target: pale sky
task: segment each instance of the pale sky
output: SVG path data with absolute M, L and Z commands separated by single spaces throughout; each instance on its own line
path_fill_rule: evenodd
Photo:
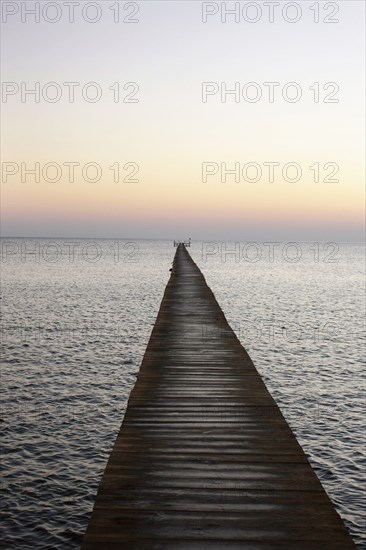
M 267 2 L 240 3 L 239 23 L 228 14 L 226 23 L 221 21 L 220 2 L 170 1 L 119 2 L 120 22 L 114 23 L 116 1 L 98 1 L 100 20 L 93 24 L 83 19 L 81 8 L 90 19 L 98 15 L 95 7 L 84 8 L 89 2 L 76 2 L 73 24 L 65 2 L 41 2 L 39 24 L 23 8 L 34 9 L 35 2 L 2 2 L 2 232 L 3 236 L 176 238 L 190 236 L 194 239 L 287 239 L 355 241 L 363 239 L 364 177 L 364 1 L 320 2 L 297 1 L 296 7 L 274 6 L 274 21 L 270 23 Z M 97 89 L 84 85 L 94 81 L 103 95 L 96 103 L 83 99 L 82 90 L 92 100 Z M 35 87 L 40 86 L 39 102 L 21 92 Z M 74 103 L 69 102 L 69 88 L 64 82 L 76 82 Z M 25 170 L 34 168 L 39 163 L 40 182 Z M 218 9 L 203 24 L 201 11 Z M 94 165 L 83 171 L 88 162 L 100 166 L 99 181 L 89 181 L 98 175 Z M 269 102 L 269 82 L 274 82 L 274 102 Z M 274 181 L 269 181 L 269 163 L 275 163 Z M 225 89 L 236 89 L 239 95 L 220 96 Z M 75 163 L 74 181 L 70 181 L 69 163 Z M 291 100 L 300 89 L 301 97 L 296 103 L 284 99 L 283 94 Z M 216 92 L 202 100 L 202 88 Z M 249 102 L 255 92 L 263 94 L 257 102 Z M 124 103 L 121 99 L 128 95 L 139 102 Z M 319 23 L 315 21 L 314 5 L 319 7 Z M 120 102 L 114 102 L 117 86 L 119 82 Z M 57 91 L 61 92 L 60 101 L 50 102 Z M 224 168 L 238 172 L 224 177 Z M 117 162 L 120 168 L 119 181 L 115 183 Z M 338 23 L 325 23 L 323 19 L 339 19 Z M 285 21 L 296 17 L 302 11 L 298 22 Z M 245 21 L 256 16 L 260 19 L 255 23 Z M 139 22 L 122 22 L 127 16 Z M 234 8 L 235 2 L 226 2 L 227 8 Z M 55 5 L 41 12 L 47 3 Z M 132 181 L 122 180 L 130 173 Z

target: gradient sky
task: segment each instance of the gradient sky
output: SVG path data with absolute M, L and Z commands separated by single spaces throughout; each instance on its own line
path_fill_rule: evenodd
M 109 0 L 102 1 L 103 17 L 95 25 L 83 21 L 77 9 L 74 23 L 69 23 L 65 7 L 60 22 L 21 23 L 19 12 L 2 25 L 2 81 L 28 84 L 58 82 L 64 93 L 59 103 L 20 101 L 20 92 L 2 103 L 2 162 L 26 163 L 30 168 L 34 163 L 95 162 L 104 170 L 100 182 L 84 182 L 79 168 L 73 183 L 68 181 L 66 166 L 60 182 L 35 181 L 30 175 L 22 183 L 20 173 L 2 180 L 2 232 L 3 236 L 174 238 L 251 240 L 258 239 L 357 241 L 363 239 L 364 207 L 364 139 L 363 130 L 364 72 L 363 68 L 364 8 L 363 1 L 341 1 L 337 24 L 314 23 L 309 1 L 300 2 L 304 16 L 298 23 L 288 24 L 279 13 L 271 24 L 261 1 L 263 16 L 259 23 L 233 22 L 222 23 L 218 14 L 201 23 L 201 1 L 139 1 L 139 24 L 114 23 Z M 280 172 L 272 184 L 264 169 L 261 182 L 236 182 L 232 176 L 222 183 L 220 174 L 201 181 L 202 162 L 235 164 L 274 162 L 298 162 L 304 176 L 298 183 L 284 182 Z M 263 99 L 256 103 L 228 101 L 222 104 L 218 93 L 202 103 L 201 92 L 202 82 L 227 82 L 228 89 L 236 83 L 256 82 L 262 85 Z M 104 94 L 97 104 L 84 101 L 78 88 L 74 104 L 69 104 L 63 82 L 98 82 Z M 263 82 L 280 82 L 280 88 L 288 82 L 298 82 L 304 95 L 298 103 L 285 102 L 277 90 L 275 103 L 268 102 Z M 109 87 L 114 83 L 136 82 L 139 86 L 138 103 L 114 103 Z M 309 86 L 318 81 L 321 87 L 331 81 L 339 84 L 338 103 L 314 103 Z M 338 183 L 314 182 L 311 164 L 333 162 L 339 164 Z M 138 182 L 113 182 L 112 164 L 134 162 L 139 165 Z M 323 18 L 325 2 L 320 2 L 320 13 Z

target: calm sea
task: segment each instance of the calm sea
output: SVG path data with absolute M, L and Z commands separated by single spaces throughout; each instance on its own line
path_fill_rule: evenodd
M 30 549 L 68 549 L 79 548 L 92 508 L 98 485 L 123 417 L 125 409 L 162 297 L 175 251 L 171 241 L 130 241 L 79 239 L 2 239 L 2 385 L 2 500 L 3 548 Z M 365 494 L 365 449 L 364 416 L 365 412 L 364 351 L 364 247 L 358 244 L 314 243 L 253 243 L 193 242 L 190 251 L 236 332 L 297 436 L 323 484 L 360 548 L 365 548 L 364 530 Z

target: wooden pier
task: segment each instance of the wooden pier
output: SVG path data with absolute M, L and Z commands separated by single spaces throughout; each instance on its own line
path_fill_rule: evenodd
M 188 241 L 175 241 L 174 239 L 174 247 L 178 247 L 181 243 L 182 244 L 187 248 L 191 246 L 191 238 L 189 238 Z
M 142 550 L 201 550 L 205 549 L 290 550 L 347 550 L 355 547 L 339 516 L 307 460 L 304 453 L 245 350 L 229 326 L 214 296 L 183 244 L 177 248 L 172 271 L 140 370 L 136 384 L 131 393 L 125 417 L 101 482 L 90 522 L 82 546 L 83 550 L 135 549 Z

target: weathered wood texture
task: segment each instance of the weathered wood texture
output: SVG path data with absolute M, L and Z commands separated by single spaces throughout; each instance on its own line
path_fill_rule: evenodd
M 227 323 L 224 315 L 203 276 L 183 245 L 178 246 L 172 272 L 135 386 L 131 393 L 126 414 L 99 488 L 92 516 L 83 543 L 83 550 L 102 549 L 219 549 L 346 550 L 355 546 L 295 437 L 246 352 Z

